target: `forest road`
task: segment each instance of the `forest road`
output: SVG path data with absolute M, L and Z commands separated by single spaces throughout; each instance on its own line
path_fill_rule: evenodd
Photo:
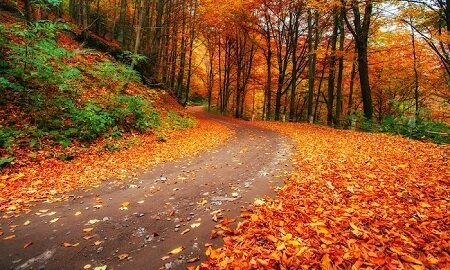
M 241 211 L 252 207 L 254 200 L 265 196 L 275 196 L 274 188 L 283 184 L 283 180 L 291 169 L 290 154 L 293 150 L 293 143 L 287 138 L 277 133 L 253 126 L 245 122 L 206 113 L 198 108 L 192 108 L 193 113 L 199 118 L 205 118 L 225 124 L 235 131 L 235 135 L 225 144 L 194 156 L 162 164 L 124 180 L 104 182 L 100 187 L 87 191 L 76 191 L 68 201 L 49 204 L 41 203 L 34 207 L 31 212 L 12 219 L 0 220 L 3 231 L 17 235 L 13 240 L 0 240 L 0 269 L 46 269 L 92 269 L 106 265 L 108 270 L 115 269 L 182 269 L 200 262 L 189 263 L 188 260 L 205 259 L 205 244 L 211 244 L 215 247 L 219 247 L 224 243 L 220 238 L 210 239 L 211 231 L 223 217 L 238 219 Z M 182 251 L 172 256 L 168 253 L 178 247 L 183 247 Z M 33 242 L 28 248 L 23 247 L 29 242 Z

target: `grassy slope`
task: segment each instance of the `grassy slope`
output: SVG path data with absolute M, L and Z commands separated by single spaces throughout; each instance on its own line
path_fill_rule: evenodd
M 27 210 L 37 201 L 58 201 L 67 199 L 70 192 L 76 189 L 96 187 L 104 180 L 116 177 L 116 181 L 122 181 L 138 169 L 145 169 L 158 163 L 191 155 L 215 146 L 227 140 L 232 134 L 231 130 L 220 124 L 204 120 L 194 120 L 167 92 L 150 89 L 140 83 L 139 76 L 125 65 L 115 61 L 108 55 L 84 48 L 72 38 L 70 32 L 62 30 L 53 31 L 54 24 L 41 23 L 27 29 L 24 23 L 9 13 L 0 10 L 0 80 L 0 165 L 0 199 L 0 211 L 7 217 Z M 54 37 L 45 34 L 54 31 Z M 26 51 L 29 57 L 24 57 Z
M 84 49 L 79 43 L 75 42 L 68 31 L 52 29 L 56 24 L 40 24 L 26 31 L 24 23 L 6 12 L 2 12 L 0 21 L 3 39 L 1 43 L 0 52 L 3 57 L 0 69 L 0 76 L 3 83 L 0 83 L 0 158 L 4 162 L 3 167 L 21 167 L 50 158 L 71 159 L 93 142 L 106 139 L 110 140 L 105 150 L 117 150 L 114 141 L 125 134 L 153 132 L 161 136 L 168 127 L 187 127 L 193 123 L 174 99 L 164 92 L 149 89 L 140 83 L 139 76 L 127 66 L 116 62 L 108 55 L 91 50 Z M 47 32 L 54 32 L 55 35 L 43 36 Z

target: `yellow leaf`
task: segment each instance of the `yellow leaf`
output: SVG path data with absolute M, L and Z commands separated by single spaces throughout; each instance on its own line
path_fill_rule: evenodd
M 333 270 L 333 265 L 332 267 L 331 261 L 328 254 L 325 254 L 322 258 L 321 263 L 322 269 L 325 270 Z
M 52 219 L 50 222 L 50 223 L 54 223 L 58 221 L 60 219 L 58 218 L 54 218 L 56 219 Z
M 439 263 L 438 259 L 433 256 L 434 255 L 428 254 L 427 259 L 427 261 L 431 264 L 437 264 Z
M 171 257 L 169 256 L 164 256 L 160 259 L 164 261 L 165 260 L 169 259 Z
M 63 245 L 63 247 L 75 247 L 79 245 L 79 243 L 74 243 L 74 244 L 66 242 L 64 242 Z
M 308 247 L 304 246 L 302 247 L 301 247 L 297 253 L 294 255 L 298 256 L 301 256 L 304 252 L 308 250 Z
M 26 226 L 30 224 L 31 223 L 28 219 L 27 221 L 25 221 L 23 225 Z
M 130 203 L 127 201 L 123 202 L 121 204 L 122 207 L 128 207 Z
M 80 213 L 82 212 L 78 211 L 73 215 L 78 216 L 82 214 Z
M 183 246 L 179 246 L 181 247 L 178 247 L 174 249 L 169 252 L 170 255 L 175 255 L 181 252 L 185 249 Z
M 186 229 L 179 234 L 183 235 L 189 232 L 191 230 L 188 228 Z
M 91 232 L 94 228 L 87 228 L 83 229 L 83 232 L 87 233 Z
M 283 242 L 279 242 L 277 246 L 277 251 L 280 251 L 285 249 L 285 243 Z
M 128 258 L 129 254 L 125 253 L 118 255 L 119 260 L 123 260 L 127 258 Z

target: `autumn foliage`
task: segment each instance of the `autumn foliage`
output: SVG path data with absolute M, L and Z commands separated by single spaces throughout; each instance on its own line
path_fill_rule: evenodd
M 217 226 L 215 234 L 224 235 L 224 248 L 208 250 L 209 260 L 201 265 L 202 269 L 374 269 L 444 269 L 450 265 L 448 250 L 449 242 L 449 185 L 450 175 L 448 158 L 450 153 L 450 147 L 412 141 L 395 136 L 367 134 L 299 124 L 259 123 L 257 125 L 278 131 L 292 138 L 298 144 L 295 156 L 295 171 L 280 190 L 276 199 L 256 200 L 252 213 L 242 213 L 243 220 L 235 229 L 222 225 Z
M 192 155 L 215 146 L 227 140 L 233 132 L 222 124 L 206 120 L 199 120 L 198 125 L 184 130 L 177 130 L 168 133 L 162 142 L 155 134 L 130 135 L 117 141 L 118 145 L 123 146 L 120 152 L 102 152 L 107 140 L 101 140 L 94 144 L 84 153 L 80 153 L 74 161 L 66 162 L 55 158 L 44 160 L 37 164 L 32 164 L 19 170 L 15 169 L 3 170 L 0 176 L 0 211 L 4 212 L 4 216 L 11 216 L 20 212 L 29 211 L 29 207 L 40 201 L 52 202 L 66 200 L 70 192 L 78 188 L 91 189 L 99 186 L 102 181 L 114 178 L 120 182 L 131 176 L 138 169 L 146 169 L 160 163 L 179 158 Z

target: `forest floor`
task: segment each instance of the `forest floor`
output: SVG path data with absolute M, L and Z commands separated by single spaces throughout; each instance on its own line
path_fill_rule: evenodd
M 293 156 L 294 170 L 276 198 L 258 202 L 251 214 L 246 213 L 242 215 L 246 220 L 235 226 L 222 226 L 216 229 L 218 234 L 224 237 L 225 247 L 216 249 L 208 248 L 209 261 L 200 265 L 202 269 L 413 269 L 450 269 L 450 145 L 439 145 L 411 140 L 396 136 L 340 130 L 305 124 L 275 123 L 260 122 L 255 125 L 276 131 L 289 137 L 295 142 L 297 150 Z
M 154 167 L 98 184 L 83 181 L 85 188 L 66 193 L 61 199 L 40 203 L 33 207 L 7 210 L 1 222 L 0 265 L 2 269 L 214 269 L 448 269 L 450 265 L 450 193 L 449 146 L 415 141 L 396 136 L 339 130 L 314 125 L 266 122 L 250 123 L 209 114 L 195 109 L 200 126 L 175 133 L 182 143 L 159 142 L 144 144 L 125 154 L 117 153 L 107 160 L 117 159 L 117 169 L 112 162 L 105 162 L 106 169 L 111 172 L 123 169 L 120 164 L 137 164 L 136 168 Z M 159 144 L 167 145 L 155 162 L 154 152 L 145 152 Z M 171 152 L 177 153 L 187 145 L 192 145 L 194 149 L 172 157 Z M 92 167 L 101 168 L 101 162 L 92 162 Z M 7 196 L 13 197 L 20 193 L 11 192 Z M 178 159 L 154 165 L 174 158 Z M 87 167 L 87 172 L 96 172 Z
M 255 198 L 261 198 L 266 195 L 275 195 L 274 190 L 290 172 L 289 154 L 293 151 L 293 144 L 290 139 L 270 130 L 256 127 L 245 122 L 203 113 L 197 109 L 195 113 L 199 123 L 197 127 L 175 132 L 164 142 L 158 142 L 155 138 L 144 140 L 142 144 L 92 160 L 90 156 L 82 156 L 73 161 L 46 167 L 46 172 L 39 172 L 38 166 L 13 181 L 21 184 L 5 187 L 0 190 L 8 202 L 3 208 L 4 216 L 0 223 L 0 263 L 1 269 L 91 269 L 144 269 L 182 269 L 206 259 L 205 251 L 210 245 L 217 248 L 223 245 L 221 238 L 211 239 L 211 231 L 215 225 L 224 225 L 234 222 L 229 217 L 238 217 L 242 210 L 251 210 Z M 37 185 L 26 176 L 33 171 L 35 176 L 46 175 L 51 180 L 39 179 Z M 99 181 L 112 175 L 119 175 L 107 182 Z M 36 199 L 46 200 L 36 204 Z M 152 166 L 147 170 L 135 170 Z

